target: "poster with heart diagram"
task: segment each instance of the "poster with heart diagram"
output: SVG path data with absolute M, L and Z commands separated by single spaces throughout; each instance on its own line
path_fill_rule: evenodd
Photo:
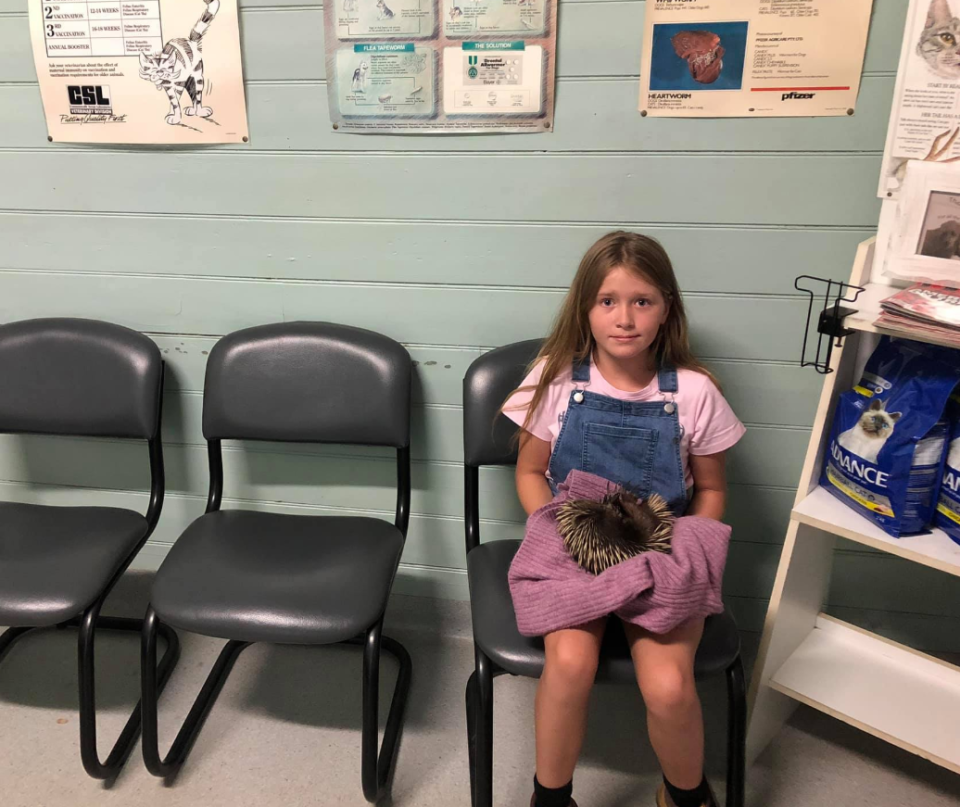
M 855 114 L 873 0 L 652 0 L 646 0 L 645 9 L 639 109 L 642 115 L 669 117 L 741 117 L 838 116 Z

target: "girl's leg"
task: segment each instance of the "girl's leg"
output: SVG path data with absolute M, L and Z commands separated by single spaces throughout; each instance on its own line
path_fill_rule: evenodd
M 646 705 L 649 736 L 666 780 L 676 788 L 683 790 L 694 790 L 703 783 L 704 747 L 704 729 L 700 702 L 693 675 L 695 654 L 703 632 L 704 621 L 699 619 L 686 622 L 667 634 L 656 635 L 629 623 L 623 623 L 630 646 L 638 683 Z
M 564 787 L 571 781 L 585 733 L 589 697 L 596 674 L 601 643 L 606 623 L 606 617 L 571 629 L 557 631 L 544 637 L 546 661 L 539 683 L 535 702 L 536 740 L 536 776 L 541 786 L 552 789 Z

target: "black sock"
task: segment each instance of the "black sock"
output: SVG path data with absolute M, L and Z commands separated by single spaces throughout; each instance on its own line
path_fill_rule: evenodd
M 673 785 L 664 777 L 664 784 L 672 800 L 677 807 L 701 807 L 709 803 L 710 793 L 706 778 L 704 777 L 699 786 L 691 790 L 683 790 L 678 788 Z
M 535 807 L 568 807 L 572 794 L 572 780 L 566 785 L 559 788 L 547 788 L 540 784 L 535 775 L 534 781 L 535 801 Z

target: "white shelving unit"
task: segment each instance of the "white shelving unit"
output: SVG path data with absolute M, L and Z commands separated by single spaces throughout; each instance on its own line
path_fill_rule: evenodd
M 871 282 L 875 241 L 861 243 L 849 283 L 867 288 L 850 307 L 858 309 L 842 323 L 854 331 L 831 356 L 831 373 L 826 376 L 770 603 L 749 695 L 748 760 L 752 762 L 779 730 L 800 702 L 960 774 L 960 668 L 822 614 L 837 538 L 844 538 L 960 578 L 960 547 L 940 531 L 898 539 L 892 538 L 818 485 L 837 396 L 856 384 L 864 360 L 881 330 L 874 325 L 881 300 L 897 290 L 883 281 Z
M 825 531 L 840 537 L 932 567 L 956 576 L 960 576 L 960 545 L 956 544 L 938 528 L 927 534 L 899 538 L 894 538 L 837 499 L 824 488 L 816 488 L 793 509 L 791 517 L 799 522 Z

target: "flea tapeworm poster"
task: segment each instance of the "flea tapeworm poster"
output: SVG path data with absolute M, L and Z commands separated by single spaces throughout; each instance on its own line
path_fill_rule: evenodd
M 248 134 L 240 51 L 237 0 L 29 0 L 29 19 L 34 56 L 49 137 L 51 141 L 87 143 L 179 144 L 246 142 Z
M 527 133 L 551 131 L 553 122 L 557 0 L 326 0 L 324 8 L 327 88 L 331 122 L 336 131 L 350 133 Z
M 873 0 L 646 0 L 639 109 L 643 115 L 673 117 L 852 116 L 856 107 Z

